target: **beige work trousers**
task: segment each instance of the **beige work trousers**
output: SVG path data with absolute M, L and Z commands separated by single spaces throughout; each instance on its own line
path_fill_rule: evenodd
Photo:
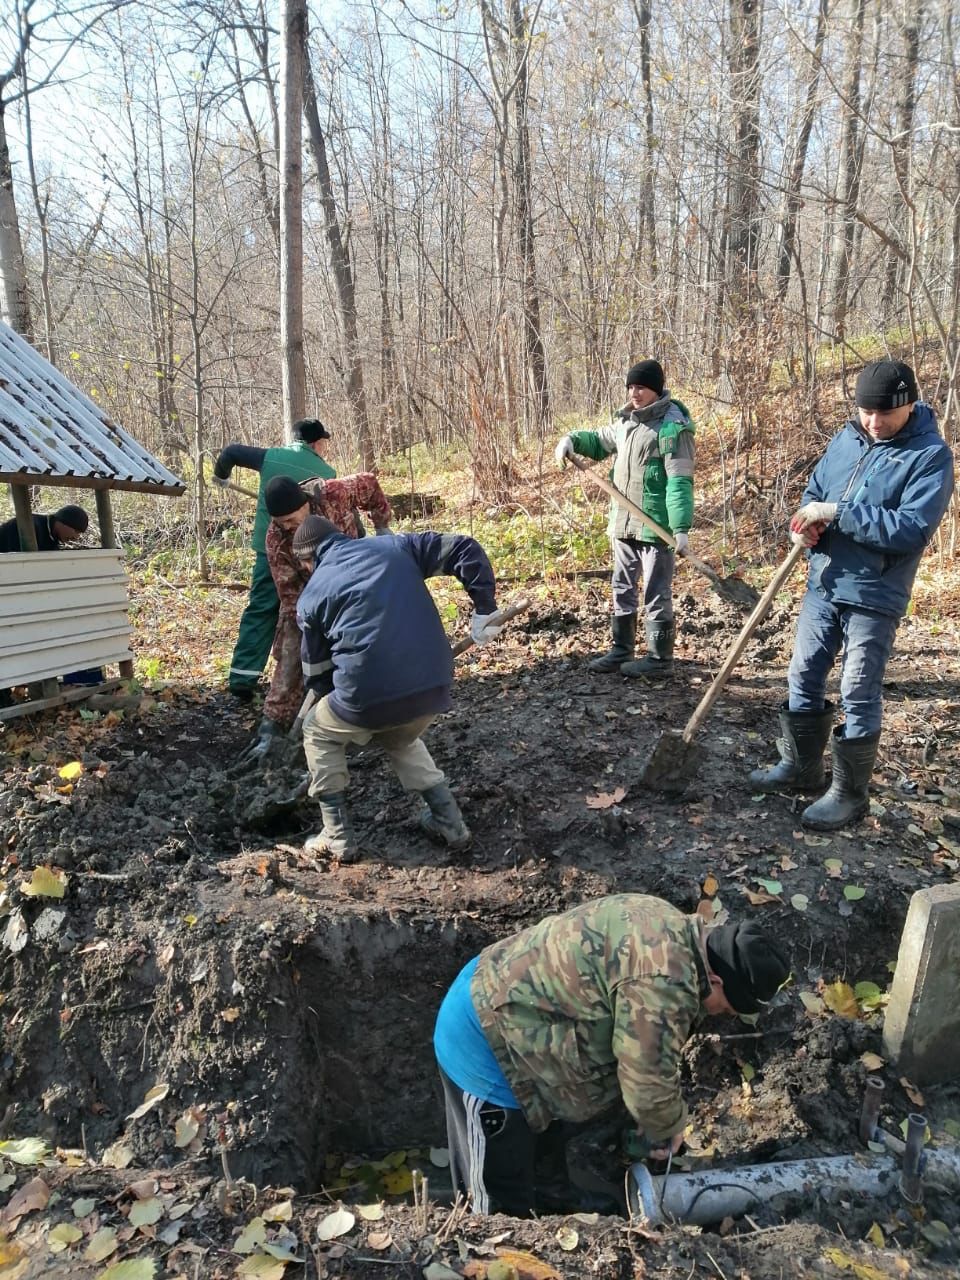
M 304 723 L 303 733 L 306 758 L 311 772 L 310 795 L 344 792 L 349 782 L 346 753 L 348 745 L 365 746 L 371 743 L 383 749 L 404 788 L 412 792 L 422 792 L 446 780 L 443 772 L 437 767 L 420 737 L 436 717 L 432 715 L 418 718 L 405 724 L 377 729 L 368 729 L 343 721 L 329 708 L 329 696 L 325 696 L 309 713 Z

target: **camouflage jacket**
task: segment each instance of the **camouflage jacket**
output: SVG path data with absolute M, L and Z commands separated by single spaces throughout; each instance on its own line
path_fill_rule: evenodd
M 376 530 L 387 529 L 392 514 L 389 502 L 382 490 L 376 477 L 371 473 L 359 473 L 338 479 L 303 482 L 304 500 L 309 501 L 311 513 L 328 519 L 347 535 L 355 538 L 360 534 L 355 514 L 357 508 L 368 513 Z M 297 602 L 309 575 L 292 553 L 293 532 L 285 530 L 272 519 L 266 534 L 266 555 L 280 601 L 281 616 L 295 619 Z
M 650 1140 L 661 1141 L 684 1129 L 687 1114 L 680 1088 L 680 1053 L 710 987 L 701 951 L 699 922 L 656 897 L 624 893 L 591 901 L 489 946 L 481 953 L 470 991 L 481 1027 L 532 1129 L 542 1132 L 553 1119 L 586 1120 L 622 1099 L 640 1129 Z

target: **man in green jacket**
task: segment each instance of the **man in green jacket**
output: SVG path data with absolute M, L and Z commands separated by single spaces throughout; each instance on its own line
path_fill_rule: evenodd
M 554 453 L 561 466 L 576 453 L 598 461 L 616 454 L 612 481 L 623 494 L 674 536 L 678 550 L 685 551 L 693 518 L 694 424 L 684 404 L 670 397 L 661 363 L 648 358 L 632 366 L 626 376 L 628 403 L 615 415 L 612 424 L 598 431 L 581 431 L 562 437 Z M 607 673 L 618 671 L 627 676 L 663 677 L 672 674 L 675 631 L 672 591 L 675 553 L 628 510 L 614 503 L 608 528 L 614 552 L 612 642 L 610 650 L 589 663 L 590 670 Z M 643 576 L 643 607 L 648 654 L 634 661 L 639 600 L 638 581 Z
M 235 465 L 254 470 L 260 473 L 258 498 L 251 539 L 255 560 L 248 601 L 242 616 L 228 679 L 228 690 L 243 701 L 250 701 L 270 653 L 279 615 L 279 599 L 267 560 L 265 540 L 270 518 L 264 499 L 265 487 L 274 476 L 288 476 L 299 482 L 315 478 L 330 479 L 337 473 L 323 458 L 329 435 L 320 419 L 302 419 L 293 424 L 294 443 L 265 449 L 237 444 L 227 445 L 216 458 L 213 473 L 214 484 L 225 485 Z
M 538 1142 L 556 1122 L 582 1122 L 598 1115 L 621 1099 L 656 1157 L 680 1147 L 688 1113 L 680 1089 L 681 1050 L 700 1014 L 756 1014 L 789 976 L 790 964 L 771 938 L 753 921 L 704 929 L 701 921 L 652 896 L 623 894 L 597 899 L 543 921 L 489 947 L 464 967 L 446 995 L 438 1016 L 434 1044 L 442 1080 L 454 1187 L 471 1196 L 474 1211 L 527 1215 L 537 1209 L 536 1166 Z

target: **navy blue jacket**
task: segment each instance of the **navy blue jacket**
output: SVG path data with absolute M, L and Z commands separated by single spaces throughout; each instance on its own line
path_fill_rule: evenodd
M 946 511 L 954 486 L 953 455 L 938 430 L 934 413 L 926 403 L 918 402 L 904 427 L 891 440 L 872 442 L 856 420 L 849 420 L 831 441 L 812 474 L 802 500 L 837 502 L 837 515 L 809 553 L 808 589 L 834 603 L 854 605 L 899 617 L 905 613 L 922 553 Z
M 321 695 L 331 690 L 330 709 L 343 720 L 369 729 L 399 724 L 448 710 L 453 676 L 453 657 L 443 626 L 424 579 L 441 573 L 456 576 L 469 594 L 477 613 L 488 614 L 496 610 L 494 573 L 482 546 L 469 536 L 425 533 L 357 540 L 332 532 L 316 550 L 315 569 L 299 599 L 296 618 L 303 634 L 301 647 L 305 684 Z

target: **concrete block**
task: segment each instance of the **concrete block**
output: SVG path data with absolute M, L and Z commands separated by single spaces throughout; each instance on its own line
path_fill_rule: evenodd
M 896 970 L 884 1022 L 883 1042 L 886 1053 L 910 1079 L 920 1086 L 960 1078 L 960 883 L 920 890 L 912 896 L 900 943 Z

